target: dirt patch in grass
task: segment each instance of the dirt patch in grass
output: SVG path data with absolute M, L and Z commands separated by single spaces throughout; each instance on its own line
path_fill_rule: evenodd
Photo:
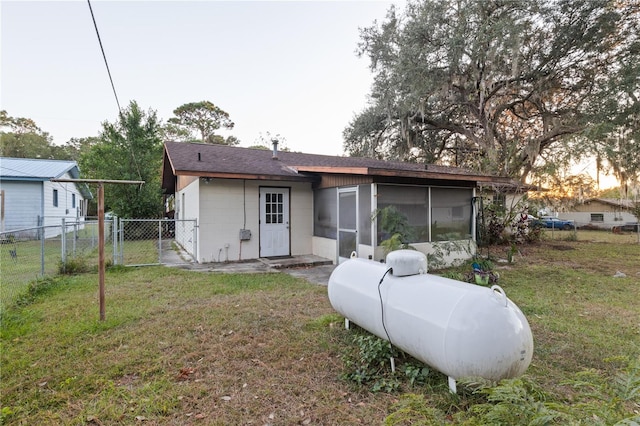
M 552 249 L 562 251 L 574 250 L 574 248 L 570 246 L 564 245 L 552 244 L 548 246 Z

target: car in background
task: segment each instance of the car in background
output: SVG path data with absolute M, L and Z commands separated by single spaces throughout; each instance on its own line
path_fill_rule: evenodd
M 542 217 L 531 222 L 532 226 L 537 227 L 542 227 L 554 229 L 565 230 L 570 230 L 575 229 L 575 223 L 571 220 L 565 220 L 554 217 Z

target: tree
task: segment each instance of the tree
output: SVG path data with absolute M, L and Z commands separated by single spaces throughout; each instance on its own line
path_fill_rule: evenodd
M 184 104 L 173 111 L 175 117 L 168 119 L 168 124 L 176 126 L 174 129 L 168 129 L 179 135 L 179 131 L 183 132 L 182 136 L 188 135 L 189 138 L 193 138 L 193 134 L 197 132 L 200 136 L 200 140 L 204 143 L 220 143 L 232 145 L 236 145 L 239 141 L 235 138 L 231 137 L 225 139 L 215 134 L 215 131 L 223 127 L 231 130 L 235 124 L 229 119 L 229 114 L 212 103 L 208 101 L 197 102 Z
M 17 134 L 34 133 L 38 134 L 43 132 L 41 130 L 32 119 L 28 118 L 20 117 L 10 117 L 5 109 L 0 112 L 0 128 L 9 128 L 10 131 Z
M 585 151 L 575 147 L 585 143 L 586 131 L 595 125 L 620 116 L 621 112 L 615 101 L 620 99 L 621 87 L 616 82 L 624 82 L 625 94 L 638 94 L 637 66 L 640 61 L 640 11 L 630 2 L 607 0 L 533 0 L 529 1 L 415 0 L 409 2 L 402 16 L 392 6 L 383 22 L 361 30 L 360 56 L 369 56 L 374 77 L 370 106 L 355 117 L 344 131 L 345 149 L 353 155 L 444 163 L 526 180 L 532 174 L 553 173 L 546 166 L 561 159 L 568 162 Z M 631 103 L 637 106 L 637 100 L 630 96 Z
M 3 110 L 0 113 L 0 149 L 0 156 L 19 158 L 58 159 L 66 159 L 56 157 L 56 147 L 51 142 L 51 138 L 49 134 L 41 130 L 32 119 L 20 117 L 12 117 L 8 115 L 7 111 Z
M 10 117 L 5 110 L 0 111 L 0 126 L 3 130 L 0 133 L 0 155 L 8 157 L 21 158 L 50 159 L 79 161 L 80 151 L 86 149 L 98 139 L 94 137 L 78 138 L 73 138 L 63 145 L 54 145 L 51 136 L 46 132 L 42 131 L 32 119 L 20 117 Z
M 89 150 L 83 150 L 80 159 L 80 166 L 86 178 L 124 180 L 142 180 L 146 183 L 140 187 L 132 185 L 110 185 L 105 192 L 105 207 L 119 217 L 126 218 L 152 218 L 161 217 L 163 212 L 163 203 L 160 176 L 162 157 L 161 125 L 154 110 L 144 111 L 133 100 L 113 124 L 105 121 L 98 141 L 89 146 Z
M 64 145 L 56 147 L 56 159 L 67 159 L 76 161 L 80 161 L 81 153 L 90 149 L 92 145 L 98 143 L 99 139 L 98 137 L 84 137 L 80 138 L 72 138 Z

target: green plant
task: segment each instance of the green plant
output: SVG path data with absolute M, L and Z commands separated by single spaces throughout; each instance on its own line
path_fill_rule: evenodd
M 91 271 L 91 267 L 89 263 L 85 257 L 81 256 L 76 256 L 72 257 L 67 257 L 66 260 L 60 260 L 58 264 L 58 273 L 62 275 L 72 275 L 89 272 Z
M 366 384 L 371 384 L 371 390 L 375 392 L 380 390 L 387 392 L 396 390 L 399 384 L 391 372 L 390 359 L 398 356 L 398 351 L 389 342 L 367 333 L 354 333 L 352 342 L 358 349 L 357 354 L 348 354 L 345 358 L 345 365 L 347 372 L 342 375 L 343 378 L 361 385 Z
M 557 410 L 562 405 L 553 403 L 546 403 L 547 396 L 535 382 L 525 377 L 503 380 L 496 386 L 489 386 L 483 384 L 472 392 L 486 396 L 486 402 L 474 405 L 470 408 L 471 419 L 467 424 L 478 425 L 543 425 L 554 424 L 561 419 L 566 419 L 566 415 Z
M 397 210 L 396 206 L 387 206 L 381 209 L 377 209 L 372 215 L 371 220 L 378 219 L 378 224 L 383 234 L 389 237 L 380 242 L 380 246 L 384 249 L 385 255 L 392 251 L 400 249 L 413 249 L 408 242 L 414 239 L 414 228 L 409 224 L 406 216 Z
M 25 292 L 21 293 L 18 297 L 15 303 L 18 306 L 25 306 L 30 304 L 35 301 L 38 296 L 44 294 L 61 283 L 59 279 L 52 277 L 44 277 L 46 278 L 37 279 L 30 282 Z
M 383 249 L 385 254 L 386 255 L 393 251 L 403 249 L 407 249 L 416 250 L 413 246 L 403 242 L 402 237 L 399 233 L 395 233 L 389 238 L 381 242 L 380 245 Z
M 431 245 L 432 251 L 427 254 L 427 260 L 430 269 L 438 269 L 446 267 L 448 263 L 447 259 L 451 254 L 453 252 L 465 252 L 468 256 L 471 252 L 471 241 L 439 241 Z
M 402 370 L 407 378 L 408 378 L 411 385 L 418 384 L 424 384 L 429 376 L 430 370 L 427 366 L 423 365 L 419 365 L 408 362 L 402 365 Z
M 0 423 L 4 423 L 14 412 L 11 407 L 7 406 L 3 406 L 0 410 Z
M 516 243 L 512 243 L 507 251 L 507 259 L 508 263 L 513 263 L 513 259 L 514 255 L 518 253 L 518 250 L 515 244 Z
M 411 426 L 426 426 L 447 424 L 447 419 L 445 413 L 437 408 L 431 407 L 429 401 L 427 401 L 424 395 L 411 393 L 402 395 L 396 403 L 391 408 L 391 413 L 384 419 L 384 426 L 396 426 L 400 425 Z
M 465 280 L 464 276 L 461 272 L 453 271 L 447 271 L 441 274 L 442 277 L 451 279 L 459 281 L 463 281 Z
M 622 363 L 617 372 L 608 376 L 594 369 L 589 369 L 576 374 L 574 378 L 564 383 L 577 390 L 575 407 L 579 409 L 580 413 L 586 413 L 594 418 L 599 418 L 603 424 L 634 424 L 630 421 L 640 422 L 640 415 L 633 415 L 632 411 L 637 413 L 640 408 L 640 357 L 634 358 L 622 357 L 606 360 L 611 363 L 618 362 Z

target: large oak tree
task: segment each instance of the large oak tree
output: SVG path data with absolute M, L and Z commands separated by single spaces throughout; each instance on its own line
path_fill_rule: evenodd
M 637 1 L 579 0 L 538 0 L 520 1 L 498 0 L 424 0 L 409 2 L 402 14 L 391 8 L 383 21 L 361 31 L 360 55 L 369 56 L 374 77 L 369 106 L 354 118 L 344 131 L 345 149 L 352 155 L 450 164 L 522 179 L 568 162 L 578 155 L 596 152 L 612 160 L 622 150 L 639 152 L 637 139 L 627 138 L 619 148 L 610 143 L 611 135 L 622 126 L 630 133 L 629 122 L 637 121 L 640 59 L 640 13 Z M 620 108 L 623 97 L 628 107 Z M 606 122 L 621 126 L 602 126 Z

